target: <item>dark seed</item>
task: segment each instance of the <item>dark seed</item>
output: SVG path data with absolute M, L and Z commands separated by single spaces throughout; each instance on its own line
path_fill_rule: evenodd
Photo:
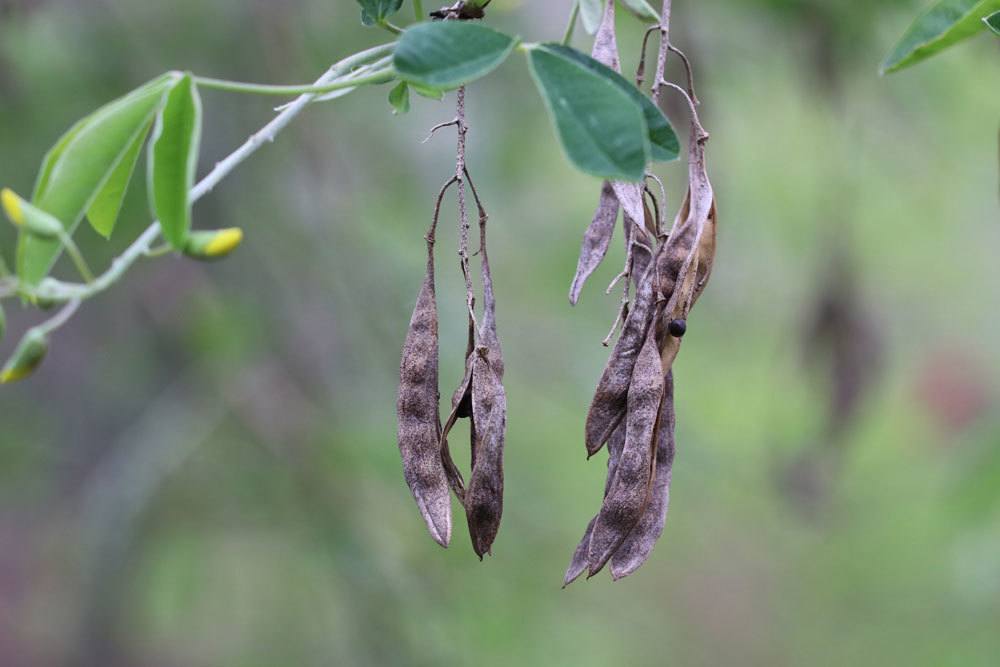
M 669 333 L 676 338 L 681 338 L 685 335 L 687 327 L 686 326 L 686 321 L 682 319 L 673 319 L 668 326 Z

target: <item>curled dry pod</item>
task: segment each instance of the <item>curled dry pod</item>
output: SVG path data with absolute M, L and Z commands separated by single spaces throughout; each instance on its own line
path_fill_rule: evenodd
M 506 425 L 506 395 L 487 348 L 478 349 L 475 357 L 472 384 L 473 427 L 475 460 L 464 500 L 469 528 L 474 550 L 480 558 L 490 550 L 498 531 L 502 515 L 504 478 L 503 471 L 503 454 Z
M 588 524 L 584 534 L 574 553 L 564 576 L 563 588 L 574 582 L 587 568 L 589 560 L 590 544 L 594 526 L 598 517 L 594 516 Z M 614 431 L 608 442 L 608 451 L 609 455 L 607 476 L 604 494 L 606 498 L 615 476 L 620 458 L 624 445 L 626 433 L 626 425 L 622 422 Z
M 441 431 L 439 408 L 438 369 L 438 321 L 435 291 L 432 246 L 429 242 L 427 272 L 410 323 L 403 349 L 400 371 L 400 382 L 397 406 L 398 428 L 398 443 L 403 462 L 404 476 L 432 536 L 442 546 L 447 546 L 451 536 L 451 514 L 448 482 L 443 465 L 439 442 Z
M 596 60 L 616 72 L 621 73 L 620 59 L 616 36 L 615 19 L 615 0 L 606 0 L 604 4 L 604 11 L 601 22 L 596 33 L 591 55 Z M 613 182 L 613 190 L 624 211 L 635 220 L 642 220 L 643 197 L 641 184 L 622 182 Z
M 654 272 L 650 268 L 641 280 L 633 303 L 623 326 L 621 334 L 604 369 L 588 412 L 585 429 L 585 442 L 589 457 L 594 455 L 608 439 L 625 415 L 628 392 L 637 358 L 645 340 L 654 309 Z M 656 257 L 662 253 L 662 244 Z
M 655 325 L 651 325 L 635 365 L 627 401 L 628 405 L 625 443 L 609 490 L 594 528 L 589 553 L 589 577 L 600 571 L 639 521 L 649 500 L 655 447 L 654 435 L 664 388 L 664 380 L 655 333 Z
M 594 59 L 617 72 L 621 71 L 619 52 L 616 35 L 615 20 L 615 0 L 605 0 L 601 22 L 595 35 L 594 43 L 591 54 Z
M 569 298 L 571 304 L 576 305 L 585 282 L 601 263 L 606 255 L 613 236 L 613 232 L 619 209 L 618 200 L 609 182 L 604 181 L 598 206 L 592 221 L 585 233 L 581 246 L 581 250 L 575 275 L 570 289 Z
M 713 268 L 716 250 L 717 222 L 717 205 L 713 198 L 708 218 L 698 249 L 698 264 L 697 277 L 691 304 L 692 308 L 700 297 L 707 285 Z
M 689 147 L 689 189 L 674 227 L 674 231 L 668 243 L 668 250 L 657 265 L 661 280 L 660 291 L 668 300 L 667 315 L 686 319 L 687 313 L 707 283 L 714 259 L 715 249 L 715 227 L 716 211 L 713 188 L 708 178 L 705 159 L 705 147 L 709 136 L 696 120 L 692 125 Z M 676 289 L 677 282 L 682 284 L 682 289 Z
M 667 372 L 657 425 L 654 473 L 651 497 L 639 521 L 613 555 L 609 566 L 613 580 L 619 580 L 635 572 L 647 560 L 663 531 L 667 515 L 673 462 L 675 453 L 675 434 L 674 385 L 672 372 Z

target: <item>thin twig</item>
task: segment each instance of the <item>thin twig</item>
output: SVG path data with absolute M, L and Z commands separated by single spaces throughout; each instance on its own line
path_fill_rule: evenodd
M 646 60 L 648 41 L 652 33 L 660 31 L 660 27 L 657 25 L 649 28 L 645 31 L 642 42 L 639 62 L 636 71 L 636 86 L 641 88 L 644 82 L 645 78 Z
M 659 28 L 661 35 L 660 45 L 657 62 L 656 76 L 652 90 L 654 100 L 659 107 L 663 107 L 662 93 L 661 85 L 665 80 L 666 63 L 669 50 L 670 39 L 669 38 L 672 0 L 663 0 L 661 18 Z
M 447 127 L 458 125 L 459 122 L 457 118 L 450 121 L 440 123 L 436 125 L 429 130 L 428 134 L 421 142 L 423 145 L 432 139 L 436 132 Z
M 459 233 L 459 256 L 466 288 L 466 300 L 470 318 L 475 322 L 475 295 L 471 275 L 468 247 L 470 226 L 467 207 L 465 182 L 466 166 L 466 137 L 468 129 L 466 121 L 465 98 L 465 86 L 457 89 L 456 110 L 456 117 L 457 139 L 455 177 L 458 181 Z
M 160 235 L 160 224 L 156 220 L 119 256 L 113 260 L 111 266 L 90 284 L 69 283 L 47 278 L 36 288 L 26 290 L 30 295 L 56 301 L 66 301 L 89 298 L 108 289 L 139 259 L 143 257 Z M 194 203 L 210 192 L 238 166 L 263 146 L 272 142 L 309 104 L 314 98 L 315 94 L 304 94 L 289 106 L 226 158 L 215 165 L 211 172 L 195 185 L 190 192 L 190 201 Z M 349 57 L 332 66 L 314 85 L 322 86 L 334 81 L 355 66 L 391 53 L 396 44 L 390 43 L 372 48 Z
M 580 10 L 580 0 L 574 0 L 574 4 L 569 17 L 568 23 L 561 43 L 565 46 L 569 45 L 573 37 Z
M 688 85 L 688 93 L 695 106 L 700 105 L 695 89 L 693 71 L 690 61 L 684 52 L 670 44 L 668 44 L 668 49 L 680 57 L 685 67 Z

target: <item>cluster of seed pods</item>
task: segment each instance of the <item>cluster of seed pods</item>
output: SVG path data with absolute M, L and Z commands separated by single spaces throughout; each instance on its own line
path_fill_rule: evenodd
M 599 382 L 586 419 L 585 442 L 589 458 L 608 445 L 608 471 L 601 508 L 588 525 L 564 576 L 566 586 L 586 571 L 591 577 L 608 565 L 615 581 L 635 572 L 647 559 L 665 527 L 675 447 L 674 377 L 672 367 L 687 329 L 687 316 L 705 288 L 712 270 L 716 244 L 716 210 L 713 190 L 706 171 L 705 151 L 708 135 L 700 124 L 691 94 L 692 123 L 688 150 L 689 180 L 688 193 L 669 233 L 664 233 L 662 217 L 652 214 L 646 198 L 660 212 L 665 204 L 642 184 L 605 182 L 595 216 L 584 237 L 577 272 L 570 289 L 570 301 L 576 303 L 583 285 L 606 255 L 620 208 L 625 226 L 626 266 L 619 278 L 625 280 L 620 333 Z M 609 0 L 592 55 L 608 67 L 620 68 L 614 29 L 614 2 Z M 635 297 L 629 302 L 630 281 L 635 285 Z
M 486 242 L 487 214 L 465 167 L 464 89 L 459 91 L 459 115 L 454 122 L 459 132 L 459 156 L 456 174 L 442 189 L 436 203 L 432 225 L 427 236 L 427 268 L 405 340 L 400 367 L 400 381 L 397 404 L 398 440 L 405 478 L 433 539 L 445 548 L 450 544 L 452 527 L 450 489 L 464 506 L 473 549 L 480 558 L 490 552 L 500 525 L 503 506 L 503 455 L 506 426 L 506 394 L 502 383 L 504 363 L 496 325 L 496 307 Z M 460 252 L 467 289 L 469 341 L 465 354 L 465 373 L 452 397 L 450 414 L 442 428 L 439 406 L 439 341 L 434 269 L 434 241 L 443 198 L 450 187 L 457 186 L 460 212 Z M 468 222 L 465 199 L 465 184 L 471 187 L 478 210 L 480 241 L 478 256 L 480 260 L 483 311 L 477 323 L 468 256 Z M 459 418 L 470 420 L 471 471 L 467 485 L 449 450 L 448 436 Z

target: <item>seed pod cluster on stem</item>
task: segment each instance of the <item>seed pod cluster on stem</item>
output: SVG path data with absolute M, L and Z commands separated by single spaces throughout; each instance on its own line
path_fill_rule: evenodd
M 503 385 L 504 363 L 496 323 L 496 304 L 487 248 L 488 215 L 466 165 L 466 144 L 465 89 L 458 89 L 456 119 L 437 128 L 455 125 L 458 136 L 456 171 L 438 194 L 431 228 L 427 236 L 428 257 L 427 272 L 403 348 L 397 409 L 399 447 L 403 461 L 404 475 L 431 534 L 441 546 L 447 547 L 451 538 L 450 489 L 464 506 L 473 549 L 480 558 L 491 551 L 502 518 L 504 477 L 503 460 L 506 429 L 506 395 Z M 444 195 L 454 186 L 457 190 L 459 214 L 459 257 L 466 288 L 468 332 L 464 374 L 452 396 L 450 414 L 442 427 L 439 414 L 438 321 L 434 287 L 434 242 Z M 473 195 L 478 215 L 480 275 L 483 308 L 479 319 L 476 315 L 476 298 L 470 265 L 469 244 L 470 223 L 466 195 L 467 184 Z M 470 428 L 471 469 L 467 486 L 451 454 L 448 438 L 458 419 L 469 419 Z
M 716 208 L 713 188 L 707 175 L 705 150 L 709 135 L 701 125 L 686 57 L 689 80 L 686 90 L 664 80 L 666 55 L 679 52 L 669 43 L 670 1 L 665 1 L 660 27 L 661 44 L 652 96 L 661 107 L 663 92 L 676 90 L 683 94 L 691 110 L 691 130 L 688 147 L 688 192 L 668 234 L 663 231 L 662 213 L 667 203 L 641 184 L 603 184 L 599 210 L 585 237 L 578 271 L 570 297 L 575 303 L 581 282 L 594 270 L 607 251 L 619 206 L 624 210 L 626 265 L 617 279 L 625 282 L 620 314 L 611 336 L 621 321 L 621 331 L 599 381 L 584 425 L 585 447 L 589 458 L 608 445 L 608 471 L 601 508 L 589 523 L 565 573 L 564 586 L 585 572 L 591 577 L 610 564 L 611 577 L 616 581 L 636 571 L 649 557 L 665 526 L 675 450 L 674 363 L 687 328 L 688 315 L 707 285 L 713 267 L 716 245 Z M 612 67 L 619 62 L 614 36 L 614 1 L 609 0 L 594 46 L 594 57 Z M 635 298 L 629 299 L 630 283 L 635 283 Z M 641 63 L 637 78 L 641 80 L 645 65 Z

